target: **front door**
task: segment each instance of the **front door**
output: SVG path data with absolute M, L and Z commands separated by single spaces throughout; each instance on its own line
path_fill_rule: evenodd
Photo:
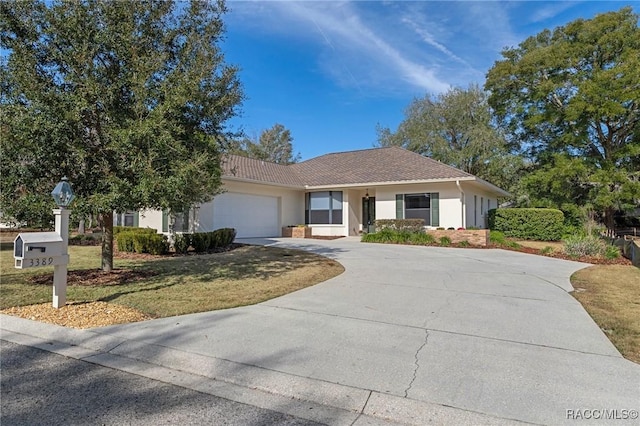
M 375 232 L 375 197 L 363 197 L 362 202 L 362 209 L 363 215 L 362 219 L 363 229 L 364 232 L 371 233 Z

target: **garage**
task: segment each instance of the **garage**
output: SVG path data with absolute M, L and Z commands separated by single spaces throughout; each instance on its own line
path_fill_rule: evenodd
M 278 198 L 266 196 L 231 193 L 224 193 L 215 197 L 213 204 L 213 221 L 214 229 L 227 227 L 236 229 L 238 238 L 261 237 L 276 237 L 280 235 Z

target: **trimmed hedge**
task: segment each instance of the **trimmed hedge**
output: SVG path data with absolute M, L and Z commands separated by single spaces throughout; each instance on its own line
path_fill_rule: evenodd
M 170 245 L 167 236 L 158 233 L 154 230 L 149 228 L 138 228 L 126 227 L 126 230 L 120 230 L 116 238 L 118 250 L 124 252 L 130 252 L 156 254 L 168 254 Z M 206 252 L 231 245 L 236 237 L 236 230 L 232 228 L 221 228 L 212 232 L 187 234 L 189 233 L 176 234 L 173 246 L 176 253 L 182 254 L 186 254 L 191 246 L 198 253 Z
M 361 239 L 362 242 L 383 243 L 405 244 L 418 245 L 431 245 L 435 243 L 435 238 L 431 235 L 427 234 L 423 231 L 417 232 L 412 232 L 405 230 L 397 230 L 389 228 L 383 228 L 383 229 L 375 233 L 364 234 Z
M 515 238 L 546 241 L 557 241 L 561 239 L 564 231 L 564 215 L 561 211 L 556 209 L 534 208 L 509 208 L 505 209 L 492 209 L 488 211 L 489 228 L 492 230 L 503 232 L 505 236 Z
M 176 253 L 185 254 L 187 253 L 190 247 L 192 247 L 196 253 L 201 253 L 226 247 L 232 244 L 236 236 L 236 230 L 232 228 L 222 228 L 211 232 L 190 234 L 188 233 L 176 234 L 173 245 Z
M 386 229 L 390 229 L 398 231 L 405 231 L 412 232 L 416 233 L 423 232 L 423 228 L 425 224 L 424 219 L 379 219 L 375 221 L 376 230 L 379 231 Z
M 139 233 L 156 234 L 158 230 L 151 228 L 134 227 L 128 226 L 114 226 L 113 229 L 113 235 L 116 236 L 120 233 L 123 232 L 134 232 Z
M 157 255 L 167 254 L 169 250 L 169 244 L 166 236 L 157 233 L 141 232 L 133 231 L 135 232 L 120 232 L 117 237 L 117 242 L 118 250 L 125 252 L 147 253 Z

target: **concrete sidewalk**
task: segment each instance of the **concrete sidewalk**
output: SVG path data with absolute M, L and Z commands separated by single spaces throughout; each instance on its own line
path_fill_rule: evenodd
M 624 415 L 640 408 L 640 366 L 624 360 L 580 305 L 566 292 L 571 290 L 568 276 L 586 264 L 505 251 L 366 244 L 346 238 L 332 241 L 280 239 L 246 241 L 310 250 L 337 259 L 347 268 L 344 274 L 321 284 L 254 306 L 87 330 L 73 330 L 2 315 L 2 339 L 47 350 L 246 403 L 329 424 L 510 424 L 520 422 L 543 424 L 575 423 L 573 419 L 588 410 L 609 410 L 606 415 Z

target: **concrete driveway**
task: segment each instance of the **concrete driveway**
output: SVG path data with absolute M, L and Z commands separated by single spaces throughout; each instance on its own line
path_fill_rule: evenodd
M 60 353 L 248 403 L 331 424 L 382 424 L 388 421 L 409 424 L 508 424 L 522 422 L 541 424 L 575 423 L 575 418 L 600 422 L 627 418 L 630 425 L 640 406 L 640 366 L 624 359 L 570 293 L 569 276 L 585 264 L 506 251 L 365 244 L 351 237 L 332 241 L 282 239 L 246 241 L 310 250 L 339 260 L 347 271 L 330 281 L 254 306 L 83 331 L 74 331 L 2 316 L 3 339 L 46 347 L 41 339 L 49 339 Z

